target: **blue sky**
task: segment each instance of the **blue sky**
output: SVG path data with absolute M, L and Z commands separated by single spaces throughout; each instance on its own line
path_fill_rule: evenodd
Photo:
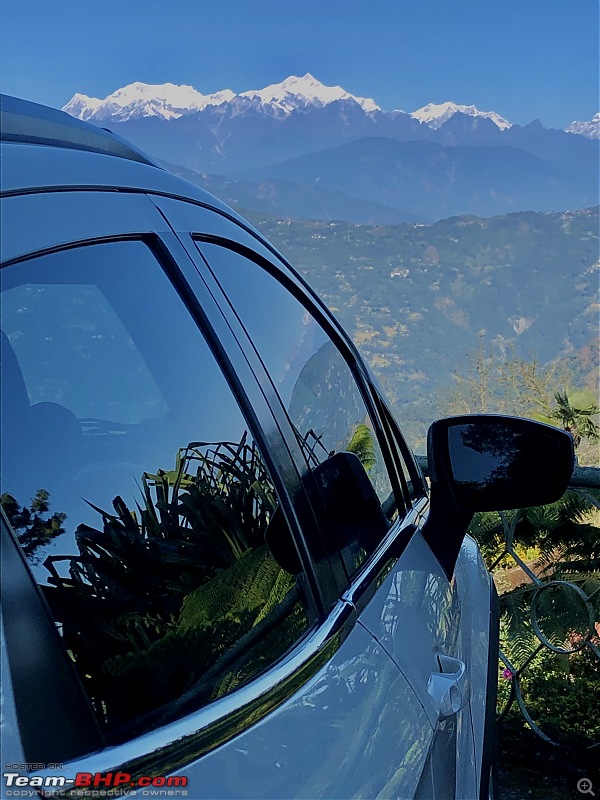
M 95 0 L 1 0 L 0 83 L 3 92 L 59 107 L 77 91 L 101 98 L 131 81 L 189 83 L 204 94 L 225 88 L 241 91 L 277 82 L 291 74 L 311 73 L 325 84 L 339 84 L 352 93 L 373 98 L 385 109 L 400 108 L 409 112 L 427 103 L 450 100 L 492 110 L 520 125 L 539 117 L 547 126 L 563 127 L 575 119 L 589 119 L 599 110 L 598 0 L 362 0 L 302 0 L 296 3 L 265 0 Z

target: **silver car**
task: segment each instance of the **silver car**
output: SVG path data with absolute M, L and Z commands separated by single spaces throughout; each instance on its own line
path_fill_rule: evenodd
M 508 417 L 470 416 L 436 421 L 429 430 L 427 483 L 369 372 L 347 335 L 297 272 L 239 215 L 210 195 L 172 175 L 119 137 L 53 110 L 5 96 L 2 100 L 2 673 L 3 797 L 46 795 L 218 798 L 490 798 L 499 630 L 494 587 L 475 542 L 465 533 L 474 512 L 551 502 L 564 492 L 574 463 L 569 435 L 538 423 Z

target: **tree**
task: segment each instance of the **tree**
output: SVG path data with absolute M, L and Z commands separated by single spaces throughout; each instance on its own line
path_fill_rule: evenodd
M 438 406 L 443 415 L 478 413 L 497 413 L 529 417 L 565 429 L 574 436 L 579 464 L 600 464 L 600 453 L 598 445 L 600 438 L 599 420 L 600 408 L 590 390 L 573 387 L 573 371 L 564 361 L 554 361 L 542 366 L 535 357 L 523 359 L 509 350 L 504 353 L 481 344 L 471 355 L 468 368 L 454 374 L 452 385 L 439 394 Z
M 554 404 L 546 408 L 546 415 L 536 415 L 537 418 L 550 424 L 557 424 L 573 435 L 576 449 L 581 446 L 583 438 L 596 442 L 600 439 L 600 429 L 594 418 L 599 416 L 600 408 L 594 401 L 592 393 L 586 390 L 565 390 L 554 393 Z

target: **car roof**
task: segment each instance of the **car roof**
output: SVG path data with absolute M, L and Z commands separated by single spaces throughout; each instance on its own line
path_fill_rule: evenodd
M 34 144 L 41 144 L 106 154 L 151 165 L 161 169 L 160 164 L 137 148 L 109 130 L 95 126 L 77 119 L 62 111 L 7 95 L 0 95 L 0 140 Z
M 128 191 L 154 192 L 191 201 L 225 214 L 248 228 L 248 223 L 238 213 L 203 189 L 171 174 L 159 163 L 132 144 L 111 131 L 74 118 L 62 111 L 7 95 L 0 95 L 0 138 L 2 149 L 1 193 L 3 197 L 38 191 L 84 189 L 114 189 Z

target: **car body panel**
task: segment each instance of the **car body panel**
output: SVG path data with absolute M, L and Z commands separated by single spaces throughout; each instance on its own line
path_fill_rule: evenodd
M 497 671 L 498 621 L 495 617 L 494 601 L 495 593 L 494 584 L 475 541 L 471 536 L 467 535 L 463 542 L 455 570 L 459 595 L 463 616 L 462 634 L 465 649 L 468 649 L 469 678 L 470 684 L 469 711 L 471 719 L 473 742 L 473 764 L 466 767 L 463 779 L 466 782 L 474 777 L 479 787 L 487 777 L 480 772 L 484 763 L 490 769 L 493 752 L 484 753 L 485 746 L 493 751 L 493 730 L 489 730 L 490 718 L 495 725 L 495 678 Z
M 456 580 L 449 581 L 417 529 L 399 559 L 359 617 L 360 621 L 384 647 L 415 690 L 430 720 L 434 731 L 432 740 L 434 785 L 436 781 L 435 769 L 447 777 L 456 774 L 456 796 L 467 798 L 476 794 L 477 779 L 474 767 L 473 736 L 469 706 L 471 666 L 471 633 L 465 618 Z M 451 658 L 464 665 L 467 671 L 466 694 L 457 713 L 446 719 L 429 691 L 430 681 L 440 673 L 437 656 Z M 446 798 L 454 797 L 455 787 L 446 784 Z M 480 587 L 478 603 L 487 602 L 487 586 L 482 596 Z M 471 579 L 464 569 L 461 578 Z M 345 595 L 348 600 L 353 596 L 350 591 Z M 478 596 L 476 587 L 471 595 Z
M 221 798 L 248 796 L 269 798 L 310 797 L 346 798 L 351 797 L 414 797 L 426 764 L 430 743 L 430 727 L 424 712 L 406 680 L 395 667 L 383 649 L 361 626 L 356 626 L 346 642 L 324 670 L 304 687 L 301 692 L 260 724 L 191 767 L 188 773 L 195 787 L 210 786 L 207 796 Z
M 236 694 L 166 727 L 69 764 L 68 772 L 128 772 L 132 774 L 184 774 L 188 779 L 188 795 L 197 800 L 205 798 L 380 797 L 384 798 L 415 797 L 427 767 L 432 727 L 417 697 L 384 650 L 362 626 L 354 624 L 352 609 L 346 603 L 332 613 L 330 624 L 323 627 L 336 632 L 326 638 L 320 630 L 279 666 Z M 244 705 L 260 689 L 266 690 L 263 702 L 273 693 L 275 706 L 263 717 L 258 706 L 253 706 L 254 723 L 248 727 L 237 713 Z M 285 673 L 303 681 L 302 687 L 278 705 L 277 694 L 285 683 Z M 301 674 L 301 666 L 316 662 L 324 665 L 309 677 Z M 343 618 L 351 629 L 342 642 L 339 622 Z

